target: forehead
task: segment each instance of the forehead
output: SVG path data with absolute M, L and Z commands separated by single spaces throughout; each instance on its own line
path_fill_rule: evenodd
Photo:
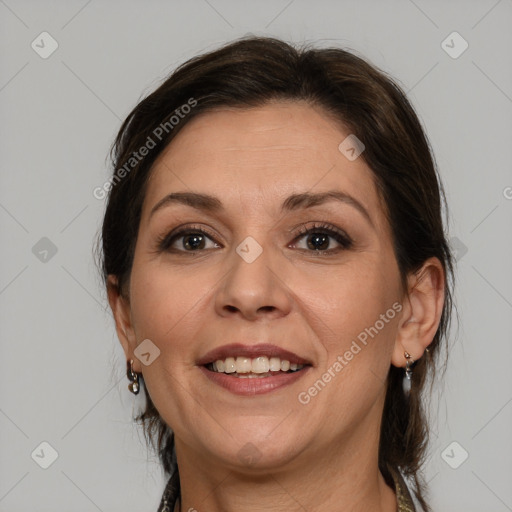
M 201 114 L 186 125 L 156 160 L 146 193 L 143 216 L 164 196 L 173 191 L 187 191 L 202 192 L 219 196 L 227 205 L 235 200 L 240 204 L 261 204 L 265 202 L 280 201 L 289 194 L 309 191 L 314 192 L 337 189 L 356 196 L 374 216 L 378 216 L 379 202 L 372 172 L 361 157 L 351 162 L 338 149 L 340 144 L 350 133 L 318 107 L 296 102 L 276 102 L 260 107 L 247 109 L 227 108 Z

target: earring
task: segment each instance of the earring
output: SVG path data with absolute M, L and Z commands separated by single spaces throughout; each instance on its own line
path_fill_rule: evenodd
M 128 387 L 129 390 L 136 395 L 138 394 L 140 390 L 139 381 L 139 377 L 138 373 L 134 372 L 133 369 L 133 360 L 129 360 L 131 361 L 127 361 L 127 376 L 130 381 L 131 381 Z
M 402 384 L 403 384 L 403 391 L 406 398 L 408 398 L 410 394 L 411 387 L 412 381 L 412 371 L 411 367 L 414 363 L 414 361 L 408 352 L 404 352 L 404 356 L 407 360 L 406 364 L 405 373 Z

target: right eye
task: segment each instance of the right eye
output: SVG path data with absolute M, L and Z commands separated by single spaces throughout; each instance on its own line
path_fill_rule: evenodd
M 163 236 L 158 240 L 157 245 L 160 251 L 165 251 L 179 253 L 194 252 L 198 252 L 202 250 L 221 247 L 213 239 L 213 235 L 204 230 L 204 228 L 196 228 L 190 227 L 183 228 L 176 232 L 172 232 Z M 212 247 L 206 247 L 208 239 L 213 245 Z

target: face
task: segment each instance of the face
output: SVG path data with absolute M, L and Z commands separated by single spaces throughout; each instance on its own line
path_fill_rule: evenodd
M 283 467 L 330 450 L 357 436 L 376 436 L 385 396 L 385 382 L 395 345 L 401 298 L 399 274 L 392 246 L 390 228 L 370 170 L 361 157 L 351 161 L 337 148 L 349 134 L 318 109 L 301 103 L 281 102 L 249 110 L 227 109 L 201 115 L 186 125 L 155 163 L 145 197 L 131 275 L 129 314 L 131 320 L 130 351 L 147 338 L 161 352 L 147 367 L 135 358 L 134 370 L 143 372 L 144 382 L 159 413 L 175 432 L 176 446 L 205 459 L 236 468 L 244 464 L 247 454 L 260 468 Z M 266 377 L 245 378 L 215 371 L 206 363 L 240 356 L 238 370 L 268 371 L 265 355 L 275 372 Z M 214 197 L 207 201 L 190 195 L 187 199 L 163 199 L 172 193 L 201 194 Z M 277 369 L 287 367 L 285 360 L 302 361 L 304 368 L 292 373 Z M 223 370 L 233 369 L 233 361 L 226 359 Z

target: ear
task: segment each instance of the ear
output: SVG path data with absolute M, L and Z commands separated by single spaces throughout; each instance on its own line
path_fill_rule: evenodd
M 133 353 L 137 345 L 134 327 L 132 322 L 130 301 L 122 296 L 119 289 L 117 276 L 112 275 L 108 275 L 107 291 L 108 299 L 115 321 L 117 334 L 121 344 L 125 353 L 126 360 L 134 359 L 133 367 L 134 371 L 140 373 L 141 369 L 139 364 L 139 360 Z
M 403 304 L 403 311 L 400 319 L 391 363 L 397 367 L 405 367 L 406 363 L 404 352 L 408 352 L 415 362 L 423 356 L 425 350 L 432 341 L 437 331 L 441 317 L 444 301 L 445 272 L 438 258 L 432 257 L 427 260 L 419 270 L 408 277 L 408 291 Z

